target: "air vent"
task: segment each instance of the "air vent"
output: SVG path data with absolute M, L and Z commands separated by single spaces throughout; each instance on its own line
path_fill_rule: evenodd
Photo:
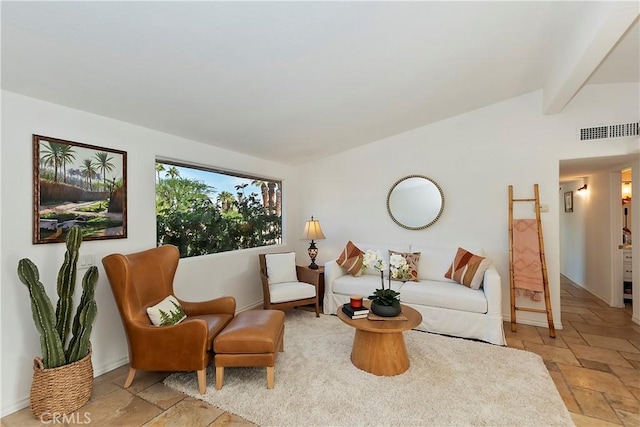
M 597 126 L 579 129 L 579 141 L 586 141 L 599 139 L 618 138 L 620 137 L 639 136 L 639 122 L 634 123 L 618 124 Z

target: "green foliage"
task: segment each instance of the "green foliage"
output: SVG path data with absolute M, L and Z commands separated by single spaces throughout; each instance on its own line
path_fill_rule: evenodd
M 101 201 L 91 205 L 78 208 L 76 210 L 83 212 L 95 212 L 93 213 L 104 212 L 107 208 L 108 202 L 106 201 Z
M 70 331 L 71 309 L 73 305 L 73 292 L 75 287 L 78 253 L 82 238 L 80 227 L 76 226 L 70 229 L 66 239 L 66 246 L 65 259 L 58 275 L 57 292 L 59 297 L 56 310 L 54 315 L 52 303 L 39 279 L 39 271 L 33 262 L 26 258 L 20 260 L 18 264 L 18 276 L 21 281 L 29 290 L 32 312 L 35 325 L 40 334 L 41 348 L 44 368 L 52 368 L 75 362 L 85 357 L 88 353 L 90 335 L 97 311 L 97 307 L 94 297 L 94 292 L 98 277 L 97 267 L 93 266 L 86 272 L 83 278 L 83 293 L 73 323 L 73 336 L 66 351 L 64 347 Z
M 183 319 L 186 315 L 183 308 L 179 305 L 172 301 L 171 302 L 174 306 L 175 310 L 168 313 L 162 310 L 159 310 L 161 321 L 160 326 L 168 326 L 173 325 L 177 323 Z
M 75 288 L 77 268 L 77 263 L 79 255 L 79 250 L 82 240 L 82 230 L 78 227 L 72 227 L 69 231 L 66 237 L 66 249 L 64 261 L 59 271 L 57 281 L 57 287 L 58 301 L 56 309 L 56 325 L 62 344 L 65 345 L 70 330 L 71 312 L 73 304 L 73 295 Z
M 65 361 L 62 343 L 58 332 L 55 327 L 56 319 L 51 302 L 47 295 L 43 285 L 39 280 L 39 274 L 37 266 L 31 261 L 25 258 L 20 260 L 18 264 L 18 275 L 21 281 L 28 289 L 30 295 L 32 312 L 35 325 L 40 334 L 41 350 L 44 367 L 52 368 L 64 365 Z
M 280 242 L 282 224 L 280 216 L 266 211 L 256 193 L 244 194 L 244 186 L 237 186 L 237 198 L 233 200 L 233 194 L 222 191 L 217 198 L 218 204 L 212 201 L 215 189 L 199 181 L 181 178 L 167 172 L 167 178 L 158 181 L 156 189 L 157 245 L 171 244 L 178 247 L 182 258 L 273 244 Z
M 395 291 L 391 289 L 376 289 L 373 295 L 367 297 L 374 303 L 380 305 L 397 307 L 401 306 L 398 297 L 399 297 L 400 293 Z

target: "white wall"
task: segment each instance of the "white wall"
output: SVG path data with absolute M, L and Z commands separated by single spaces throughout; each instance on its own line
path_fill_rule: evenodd
M 560 242 L 560 272 L 577 284 L 584 287 L 587 280 L 586 270 L 587 232 L 586 224 L 589 207 L 589 200 L 592 193 L 597 192 L 594 188 L 597 184 L 595 180 L 589 179 L 589 190 L 577 192 L 577 189 L 584 184 L 583 180 L 568 182 L 570 183 L 561 184 L 559 194 Z M 564 201 L 565 193 L 573 191 L 573 212 L 565 212 L 564 207 Z
M 535 92 L 392 137 L 296 168 L 252 158 L 132 125 L 2 91 L 1 223 L 2 353 L 2 416 L 27 405 L 33 357 L 40 354 L 38 338 L 31 317 L 28 298 L 14 271 L 20 257 L 30 257 L 38 266 L 50 293 L 64 252 L 60 244 L 31 245 L 31 137 L 34 133 L 128 151 L 128 183 L 129 235 L 127 239 L 85 242 L 80 251 L 95 254 L 97 260 L 112 252 L 131 252 L 155 246 L 154 165 L 155 156 L 205 163 L 218 167 L 283 179 L 284 191 L 285 250 L 296 248 L 299 263 L 308 263 L 307 242 L 299 240 L 304 220 L 313 215 L 320 220 L 327 239 L 319 241 L 319 264 L 335 257 L 346 240 L 448 246 L 481 246 L 496 265 L 503 278 L 503 311 L 508 319 L 508 185 L 514 185 L 516 197 L 532 197 L 534 182 L 540 185 L 541 202 L 549 205 L 549 212 L 542 215 L 553 310 L 559 327 L 559 235 L 558 164 L 561 159 L 627 154 L 638 150 L 638 139 L 581 143 L 576 140 L 576 128 L 601 123 L 635 121 L 640 114 L 637 84 L 587 86 L 560 115 L 541 116 L 541 92 Z M 262 297 L 257 272 L 257 249 L 230 254 L 221 254 L 181 261 L 177 281 L 177 294 L 186 299 L 210 298 L 224 294 L 235 295 L 240 309 L 260 302 Z M 433 226 L 421 231 L 405 230 L 394 224 L 386 213 L 386 192 L 399 177 L 415 173 L 429 176 L 441 185 L 446 198 L 443 216 Z M 96 375 L 124 363 L 128 355 L 119 317 L 102 269 L 96 295 L 100 312 L 92 335 Z M 546 319 L 534 313 L 518 314 L 519 321 L 546 326 Z
M 600 123 L 618 123 L 637 120 L 640 112 L 637 84 L 586 86 L 561 114 L 549 116 L 541 115 L 542 94 L 538 91 L 400 134 L 314 162 L 313 167 L 317 172 L 314 196 L 305 204 L 320 221 L 327 239 L 319 243 L 319 261 L 324 262 L 337 256 L 342 246 L 350 239 L 355 242 L 410 243 L 435 246 L 457 246 L 482 247 L 497 267 L 502 277 L 503 291 L 503 314 L 509 319 L 508 233 L 508 185 L 514 185 L 515 198 L 533 197 L 533 184 L 539 183 L 541 202 L 549 205 L 549 212 L 541 214 L 553 312 L 556 324 L 560 328 L 559 265 L 559 208 L 559 160 L 625 154 L 639 151 L 638 138 L 628 138 L 612 141 L 578 142 L 576 134 L 578 128 Z M 441 218 L 429 228 L 418 231 L 405 230 L 396 225 L 388 216 L 385 203 L 388 190 L 397 179 L 410 174 L 426 175 L 439 183 L 445 194 L 445 207 Z M 519 312 L 517 321 L 546 326 L 546 317 L 536 313 Z M 534 217 L 533 205 L 515 217 Z M 525 300 L 517 303 L 542 308 L 544 303 L 530 303 Z
M 155 246 L 155 156 L 191 162 L 282 179 L 284 192 L 284 245 L 277 250 L 288 250 L 301 232 L 304 218 L 299 215 L 299 197 L 294 168 L 234 153 L 144 128 L 3 91 L 2 95 L 1 190 L 1 291 L 2 355 L 1 360 L 2 416 L 27 405 L 34 357 L 40 355 L 39 337 L 33 323 L 27 290 L 17 277 L 16 270 L 19 258 L 28 257 L 39 267 L 41 279 L 55 305 L 55 280 L 64 255 L 64 244 L 31 245 L 32 182 L 31 135 L 38 134 L 127 151 L 128 158 L 128 239 L 83 242 L 80 253 L 95 255 L 100 274 L 95 296 L 99 310 L 92 336 L 94 370 L 97 375 L 124 364 L 128 359 L 127 347 L 120 319 L 100 259 L 113 252 L 129 253 Z M 219 254 L 181 261 L 176 280 L 176 292 L 181 298 L 195 300 L 212 298 L 223 295 L 234 295 L 239 310 L 262 302 L 262 290 L 258 274 L 257 248 L 233 253 Z

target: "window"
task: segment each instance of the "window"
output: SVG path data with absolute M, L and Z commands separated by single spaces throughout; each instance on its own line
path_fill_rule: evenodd
M 282 195 L 282 182 L 276 180 L 232 173 L 224 171 L 165 161 L 156 161 L 156 205 L 157 245 L 173 244 L 179 248 L 181 258 L 277 244 L 282 242 L 282 224 L 281 217 Z

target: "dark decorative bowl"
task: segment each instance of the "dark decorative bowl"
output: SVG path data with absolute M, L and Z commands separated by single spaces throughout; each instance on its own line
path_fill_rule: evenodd
M 371 306 L 371 311 L 375 314 L 382 317 L 393 317 L 398 316 L 401 312 L 401 307 L 399 304 L 397 307 L 391 306 L 379 305 L 372 301 Z

